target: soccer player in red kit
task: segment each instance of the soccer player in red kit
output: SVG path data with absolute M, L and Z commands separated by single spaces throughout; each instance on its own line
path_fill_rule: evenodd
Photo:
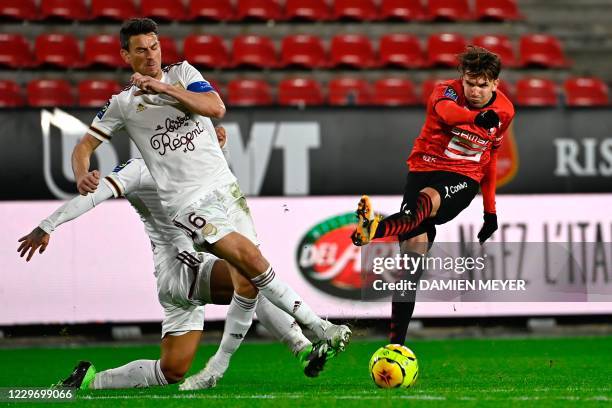
M 428 251 L 435 238 L 436 225 L 443 224 L 453 219 L 470 204 L 481 187 L 484 205 L 484 224 L 477 236 L 481 245 L 498 229 L 495 202 L 497 152 L 514 116 L 514 108 L 508 98 L 497 89 L 501 65 L 499 57 L 483 48 L 470 46 L 459 57 L 458 69 L 461 75 L 460 79 L 443 82 L 436 86 L 428 101 L 425 123 L 416 141 L 407 162 L 409 169 L 403 200 L 400 211 L 383 219 L 375 216 L 368 196 L 363 196 L 359 203 L 357 213 L 359 220 L 357 228 L 352 235 L 353 243 L 358 246 L 365 245 L 374 239 L 392 236 L 397 236 L 400 243 L 401 253 L 419 257 Z M 390 343 L 401 344 L 405 342 L 407 328 L 414 309 L 416 291 L 394 292 L 392 308 Z M 415 271 L 405 271 L 408 280 L 419 281 L 423 269 Z

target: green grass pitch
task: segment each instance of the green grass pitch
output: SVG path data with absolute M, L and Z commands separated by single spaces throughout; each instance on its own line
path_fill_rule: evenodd
M 450 406 L 550 406 L 610 406 L 612 399 L 612 337 L 433 340 L 413 341 L 409 345 L 418 356 L 420 367 L 419 381 L 413 389 L 380 390 L 376 388 L 369 377 L 367 367 L 370 356 L 384 341 L 353 341 L 346 352 L 330 362 L 320 377 L 313 379 L 304 377 L 296 360 L 281 344 L 245 343 L 236 354 L 226 375 L 215 389 L 195 392 L 180 392 L 176 385 L 160 388 L 79 392 L 76 402 L 61 404 L 72 407 L 183 407 L 187 406 L 212 407 L 222 406 L 235 408 L 264 406 L 285 407 L 327 407 L 344 406 L 357 407 Z M 38 348 L 34 349 L 0 349 L 0 387 L 31 386 L 46 386 L 67 375 L 78 359 L 90 359 L 99 370 L 114 367 L 135 359 L 157 359 L 159 350 L 157 346 L 116 346 L 111 347 Z M 202 345 L 191 372 L 201 369 L 205 361 L 217 348 L 213 345 Z M 38 403 L 34 406 L 57 405 Z M 19 403 L 13 406 L 34 405 Z

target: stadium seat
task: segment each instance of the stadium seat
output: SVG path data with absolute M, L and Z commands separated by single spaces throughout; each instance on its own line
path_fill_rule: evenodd
M 180 53 L 178 51 L 176 43 L 172 37 L 166 36 L 159 36 L 158 39 L 161 47 L 162 59 L 162 65 L 168 65 L 173 64 L 182 60 Z
M 253 20 L 264 21 L 275 20 L 277 21 L 283 19 L 283 12 L 280 3 L 276 0 L 238 0 L 237 9 L 237 20 Z
M 327 56 L 322 42 L 320 38 L 312 35 L 304 34 L 286 36 L 281 43 L 281 64 L 283 67 L 296 66 L 306 68 L 320 68 L 327 65 Z
M 278 91 L 278 102 L 280 105 L 287 106 L 291 105 L 306 106 L 320 105 L 324 104 L 324 99 L 323 92 L 319 83 L 315 80 L 311 78 L 290 78 L 282 80 L 279 84 Z
M 477 19 L 485 21 L 508 21 L 521 20 L 524 18 L 518 8 L 516 0 L 476 0 L 475 5 L 475 10 Z
M 33 57 L 30 49 L 30 45 L 26 38 L 19 34 L 14 34 L 0 33 L 0 65 L 12 68 L 24 68 L 33 66 Z
M 329 91 L 329 105 L 367 105 L 371 103 L 371 93 L 370 86 L 364 79 L 347 77 L 339 77 L 331 80 L 328 85 Z
M 120 1 L 112 0 L 91 0 L 91 16 L 95 19 L 108 19 L 118 21 L 123 21 L 136 16 L 139 14 L 133 0 L 124 0 Z
M 35 41 L 35 50 L 36 62 L 39 64 L 47 64 L 57 66 L 64 68 L 76 68 L 84 66 L 78 42 L 76 38 L 71 34 L 40 34 Z
M 380 38 L 379 50 L 381 66 L 393 66 L 405 68 L 421 68 L 426 65 L 425 56 L 419 38 L 411 34 L 388 34 Z
M 461 34 L 451 33 L 441 33 L 439 34 L 433 34 L 428 37 L 427 46 L 427 62 L 428 66 L 440 66 L 455 67 L 458 63 L 457 55 L 465 51 L 467 44 L 466 39 Z
M 30 81 L 27 86 L 27 98 L 29 106 L 38 107 L 65 106 L 71 106 L 74 104 L 74 100 L 70 84 L 66 81 L 61 79 L 43 79 Z
M 272 104 L 273 100 L 271 90 L 269 85 L 266 81 L 259 79 L 236 79 L 229 82 L 228 87 L 228 105 L 255 106 L 263 106 Z
M 147 17 L 153 18 L 154 19 L 168 22 L 175 21 L 180 21 L 185 20 L 186 14 L 181 0 L 141 0 L 141 15 Z
M 523 78 L 516 82 L 516 104 L 522 106 L 530 106 L 553 107 L 558 105 L 558 98 L 557 87 L 555 83 L 548 79 L 540 78 Z
M 333 3 L 333 10 L 332 14 L 334 19 L 339 20 L 368 21 L 373 21 L 378 19 L 378 13 L 376 3 L 372 0 L 335 0 Z
M 35 20 L 38 16 L 35 0 L 3 0 L 0 4 L 0 19 L 5 20 Z
M 216 21 L 231 21 L 235 20 L 235 12 L 231 0 L 190 0 L 188 8 L 188 18 L 191 20 L 195 20 L 202 19 Z
M 89 66 L 101 66 L 113 68 L 120 68 L 128 66 L 121 57 L 120 52 L 120 41 L 118 35 L 110 35 L 103 34 L 99 35 L 91 35 L 86 38 L 84 47 L 85 59 L 85 63 Z
M 518 66 L 518 63 L 512 43 L 506 35 L 480 35 L 472 38 L 472 44 L 486 49 L 498 55 L 502 62 L 504 67 L 514 68 Z
M 562 68 L 569 65 L 564 54 L 561 44 L 558 39 L 551 35 L 539 34 L 527 34 L 520 38 L 519 48 L 520 62 L 522 66 L 534 66 L 550 68 Z
M 380 18 L 387 20 L 412 21 L 423 20 L 426 15 L 420 0 L 382 0 L 380 12 Z
M 424 81 L 421 85 L 421 102 L 423 105 L 427 105 L 427 103 L 436 85 L 449 79 L 442 79 L 438 78 L 436 79 L 429 79 Z
M 427 0 L 427 16 L 430 20 L 441 21 L 464 21 L 473 19 L 468 0 Z
M 564 88 L 567 106 L 575 107 L 584 106 L 588 107 L 603 106 L 609 106 L 609 91 L 608 87 L 601 79 L 589 77 L 573 77 L 567 79 L 564 83 Z
M 373 101 L 375 105 L 394 106 L 415 105 L 419 103 L 418 99 L 415 93 L 414 85 L 410 80 L 403 78 L 384 78 L 375 82 L 374 87 L 374 94 Z
M 252 35 L 243 35 L 234 38 L 232 48 L 233 62 L 233 66 L 253 66 L 257 68 L 274 68 L 278 66 L 278 62 L 274 44 L 270 38 L 264 36 Z
M 7 80 L 0 80 L 0 108 L 20 107 L 23 106 L 24 102 L 20 87 L 18 84 L 13 81 Z
M 117 94 L 121 91 L 121 86 L 114 80 L 103 80 L 83 80 L 78 85 L 78 105 L 84 107 L 101 107 L 109 100 L 112 95 Z
M 288 20 L 322 21 L 328 21 L 331 17 L 331 11 L 328 3 L 324 0 L 286 0 L 285 7 L 285 18 Z
M 373 47 L 368 37 L 360 34 L 338 34 L 332 38 L 330 52 L 332 65 L 336 67 L 369 68 L 376 66 L 376 62 Z
M 46 20 L 49 19 L 60 19 L 72 21 L 72 20 L 83 21 L 89 19 L 89 13 L 84 0 L 41 0 L 40 7 L 40 12 L 42 19 Z
M 185 58 L 192 64 L 199 67 L 214 68 L 227 68 L 230 64 L 230 57 L 226 45 L 221 37 L 213 35 L 194 35 L 196 34 L 185 37 L 183 51 Z

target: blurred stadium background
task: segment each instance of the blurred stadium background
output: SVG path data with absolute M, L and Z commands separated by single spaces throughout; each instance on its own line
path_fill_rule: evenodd
M 70 151 L 102 104 L 128 82 L 131 72 L 119 57 L 118 30 L 123 19 L 145 15 L 158 21 L 164 64 L 188 59 L 218 89 L 229 110 L 222 123 L 228 130 L 232 167 L 248 197 L 264 252 L 282 276 L 323 316 L 353 322 L 358 337 L 381 340 L 386 332 L 389 304 L 359 302 L 359 256 L 349 242 L 355 200 L 363 193 L 373 194 L 383 212 L 394 212 L 401 201 L 406 158 L 424 120 L 424 104 L 436 81 L 457 77 L 455 57 L 469 43 L 483 46 L 499 54 L 504 65 L 501 88 L 515 104 L 517 113 L 510 136 L 505 142 L 498 165 L 498 206 L 502 227 L 492 242 L 586 243 L 575 257 L 581 272 L 544 279 L 542 265 L 536 262 L 502 273 L 504 277 L 521 276 L 544 282 L 543 291 L 565 281 L 581 280 L 610 293 L 612 273 L 612 113 L 608 89 L 612 79 L 612 3 L 607 0 L 0 0 L 0 122 L 2 126 L 0 213 L 1 224 L 0 347 L 88 344 L 93 341 L 157 342 L 162 311 L 157 302 L 149 245 L 137 216 L 123 199 L 110 202 L 55 232 L 47 252 L 27 264 L 16 255 L 17 241 L 76 191 L 70 165 Z M 583 302 L 418 303 L 409 338 L 566 335 L 605 336 L 604 346 L 610 351 L 612 303 L 609 296 L 585 298 Z M 440 228 L 439 241 L 472 242 L 480 225 L 482 207 L 478 198 L 455 221 Z M 139 152 L 127 139 L 114 138 L 113 143 L 97 151 L 93 165 L 105 173 Z M 208 341 L 216 342 L 225 312 L 224 307 L 210 307 L 207 314 Z M 266 338 L 266 334 L 255 326 L 251 338 Z

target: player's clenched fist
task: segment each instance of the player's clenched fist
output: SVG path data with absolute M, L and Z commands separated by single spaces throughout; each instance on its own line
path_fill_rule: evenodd
M 132 74 L 131 80 L 140 90 L 135 93 L 135 97 L 144 94 L 155 94 L 162 93 L 166 90 L 167 84 L 164 83 L 149 76 L 143 75 L 139 73 Z
M 94 170 L 81 177 L 77 181 L 77 189 L 81 195 L 85 195 L 88 193 L 94 193 L 98 186 L 100 178 L 100 174 L 98 170 Z
M 500 120 L 498 114 L 493 110 L 484 110 L 479 113 L 476 117 L 474 121 L 476 125 L 485 129 L 490 129 L 499 126 Z

